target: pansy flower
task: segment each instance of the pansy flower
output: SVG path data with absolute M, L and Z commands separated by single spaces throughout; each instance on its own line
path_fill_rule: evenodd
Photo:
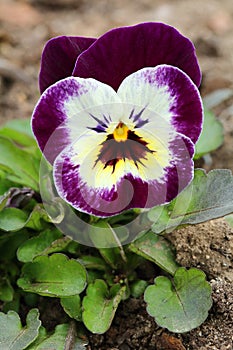
M 43 154 L 53 166 L 54 182 L 59 195 L 75 208 L 83 212 L 102 217 L 111 216 L 132 208 L 149 208 L 169 202 L 174 198 L 189 184 L 193 177 L 193 162 L 194 146 L 201 132 L 203 115 L 202 103 L 198 90 L 201 76 L 193 44 L 175 29 L 167 25 L 159 23 L 145 23 L 134 26 L 114 29 L 97 39 L 76 37 L 58 37 L 50 40 L 44 48 L 39 82 L 42 95 L 35 108 L 32 119 L 32 129 Z

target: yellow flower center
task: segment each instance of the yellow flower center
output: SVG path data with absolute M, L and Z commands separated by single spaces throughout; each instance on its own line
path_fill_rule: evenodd
M 115 141 L 119 142 L 123 142 L 127 140 L 128 138 L 128 136 L 129 128 L 123 123 L 121 121 L 115 129 L 113 133 L 113 138 L 114 136 Z

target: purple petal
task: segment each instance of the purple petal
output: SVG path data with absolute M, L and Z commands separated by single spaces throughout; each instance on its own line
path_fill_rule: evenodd
M 54 164 L 54 174 L 55 184 L 58 192 L 61 197 L 75 208 L 86 213 L 102 217 L 106 217 L 111 216 L 132 208 L 150 208 L 154 206 L 166 203 L 174 198 L 189 184 L 193 177 L 193 163 L 192 158 L 194 151 L 194 145 L 189 139 L 176 133 L 170 141 L 168 147 L 171 158 L 168 165 L 164 167 L 162 176 L 157 179 L 152 166 L 149 170 L 145 159 L 144 158 L 145 165 L 139 165 L 138 176 L 129 172 L 117 179 L 109 172 L 112 177 L 112 186 L 106 186 L 107 181 L 109 184 L 109 177 L 108 172 L 105 167 L 96 171 L 93 168 L 93 159 L 90 163 L 90 158 L 96 158 L 91 154 L 83 158 L 78 155 L 79 148 L 78 143 L 62 152 L 57 158 Z M 148 180 L 140 177 L 144 170 L 148 176 Z M 79 162 L 81 158 L 85 163 Z M 93 184 L 91 187 L 89 183 Z
M 160 65 L 154 68 L 146 68 L 142 69 L 137 72 L 132 74 L 125 79 L 120 86 L 117 93 L 123 102 L 133 105 L 135 110 L 143 111 L 145 107 L 153 112 L 146 122 L 143 118 L 140 122 L 145 124 L 143 128 L 150 129 L 162 127 L 164 122 L 172 125 L 176 131 L 185 135 L 191 139 L 195 144 L 202 130 L 203 114 L 202 101 L 198 90 L 196 86 L 189 77 L 182 71 L 176 67 L 165 65 Z
M 94 43 L 96 39 L 92 38 L 78 37 L 74 37 L 61 36 L 50 39 L 45 46 L 42 54 L 40 75 L 39 76 L 39 84 L 41 93 L 48 87 L 54 83 L 62 79 L 72 75 L 72 73 L 77 57 L 84 51 L 90 47 Z
M 174 28 L 165 24 L 159 23 L 143 23 L 129 27 L 124 27 L 111 30 L 102 36 L 87 50 L 78 57 L 73 73 L 73 75 L 85 78 L 92 77 L 111 86 L 116 90 L 124 79 L 129 75 L 145 67 L 153 67 L 160 64 L 167 64 L 175 66 L 187 73 L 197 86 L 200 86 L 201 76 L 200 69 L 197 60 L 194 47 L 191 41 L 182 35 Z

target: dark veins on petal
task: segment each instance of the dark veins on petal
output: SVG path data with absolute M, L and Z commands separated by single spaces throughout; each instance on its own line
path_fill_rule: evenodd
M 148 123 L 149 120 L 148 119 L 144 120 L 139 117 L 141 117 L 143 113 L 146 108 L 145 106 L 139 113 L 135 114 L 134 115 L 135 110 L 133 109 L 130 114 L 129 119 L 130 119 L 134 120 L 132 121 L 138 124 L 135 125 L 136 128 L 139 128 L 143 126 Z
M 101 132 L 105 132 L 108 126 L 111 121 L 111 117 L 109 114 L 108 118 L 106 115 L 103 115 L 103 117 L 105 121 L 105 122 L 102 120 L 96 117 L 92 114 L 90 113 L 89 115 L 98 123 L 96 127 L 92 128 L 94 127 L 89 127 L 87 128 L 95 131 L 99 133 Z
M 114 138 L 113 134 L 108 135 L 107 139 L 102 143 L 102 148 L 95 163 L 95 166 L 100 160 L 104 164 L 104 168 L 112 167 L 112 173 L 114 173 L 116 165 L 120 160 L 133 160 L 134 164 L 138 167 L 138 163 L 143 164 L 142 160 L 147 159 L 146 156 L 147 153 L 155 153 L 155 151 L 151 150 L 147 147 L 148 143 L 132 131 L 129 130 L 127 140 L 121 142 L 117 142 Z

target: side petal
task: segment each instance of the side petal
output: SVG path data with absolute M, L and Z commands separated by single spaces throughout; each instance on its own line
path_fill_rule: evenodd
M 97 40 L 93 38 L 60 36 L 50 39 L 45 46 L 42 54 L 41 63 L 41 68 L 39 76 L 39 83 L 41 94 L 48 87 L 58 81 L 71 75 L 77 58 L 81 53 L 87 49 Z
M 59 153 L 68 145 L 75 141 L 83 134 L 91 130 L 95 135 L 105 131 L 112 119 L 111 115 L 121 114 L 121 105 L 120 100 L 115 91 L 110 87 L 93 79 L 85 79 L 73 77 L 69 77 L 58 82 L 51 86 L 43 93 L 34 110 L 32 117 L 32 129 L 40 148 L 47 159 L 52 163 Z
M 145 67 L 153 67 L 160 64 L 167 64 L 175 66 L 187 73 L 197 86 L 200 86 L 201 74 L 195 52 L 195 48 L 190 40 L 182 35 L 174 28 L 168 25 L 160 23 L 144 23 L 133 26 L 118 28 L 111 30 L 102 36 L 87 50 L 78 57 L 73 73 L 74 76 L 79 76 L 85 78 L 91 77 L 103 82 L 111 86 L 116 90 L 124 79 L 129 75 Z
M 188 137 L 195 143 L 201 133 L 203 120 L 203 110 L 201 98 L 198 89 L 189 77 L 182 71 L 176 67 L 165 65 L 160 65 L 154 68 L 146 68 L 142 69 L 137 72 L 132 74 L 125 79 L 120 86 L 117 93 L 123 102 L 133 105 L 135 116 L 137 112 L 143 109 L 152 111 L 151 116 L 144 127 L 150 128 L 150 122 L 156 122 L 158 128 L 165 122 L 173 126 L 177 132 L 184 134 Z M 140 120 L 143 125 L 143 113 Z
M 153 133 L 144 132 L 140 135 L 149 141 L 153 146 L 156 145 L 156 152 L 152 155 L 149 151 L 137 164 L 133 161 L 129 159 L 122 159 L 117 163 L 115 171 L 100 162 L 96 163 L 101 146 L 105 141 L 101 140 L 101 134 L 98 139 L 90 135 L 86 135 L 86 139 L 80 139 L 71 146 L 66 148 L 56 159 L 54 165 L 54 175 L 55 185 L 60 196 L 75 208 L 86 213 L 102 217 L 106 217 L 111 216 L 132 208 L 150 208 L 154 206 L 166 203 L 172 199 L 189 184 L 193 177 L 193 163 L 192 158 L 194 150 L 194 145 L 188 138 L 173 131 L 170 134 L 170 138 L 162 142 L 154 137 Z M 130 148 L 137 149 L 136 143 Z M 109 142 L 108 149 L 112 146 Z

